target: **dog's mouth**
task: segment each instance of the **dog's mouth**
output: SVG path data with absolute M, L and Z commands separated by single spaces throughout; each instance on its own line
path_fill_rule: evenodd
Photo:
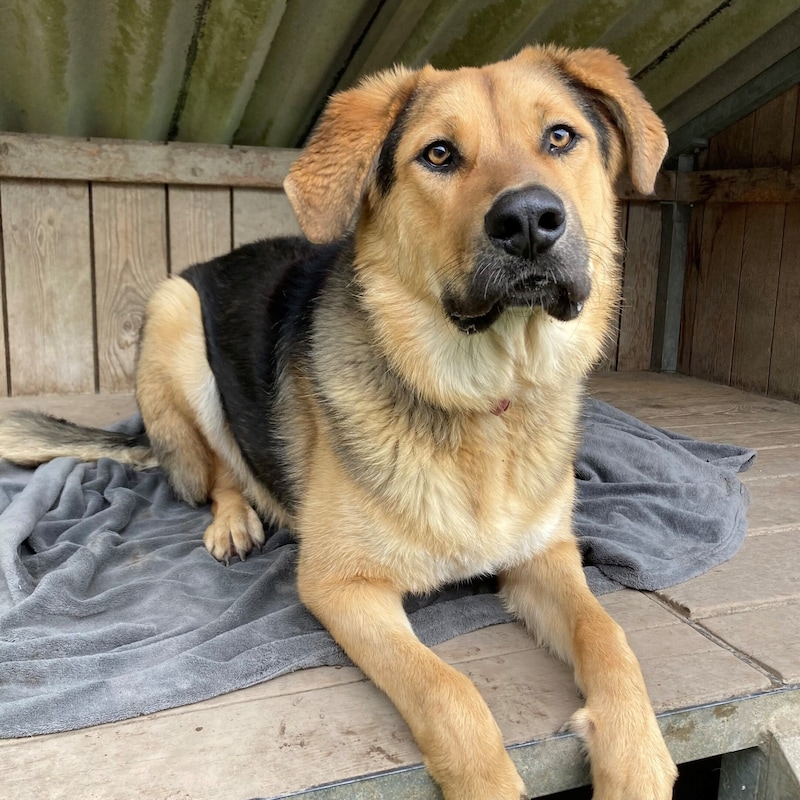
M 457 328 L 467 335 L 481 332 L 487 330 L 497 319 L 505 308 L 500 302 L 491 304 L 486 312 L 477 314 L 458 310 L 452 303 L 448 303 L 445 299 L 445 310 L 449 318 Z
M 570 281 L 560 281 L 548 276 L 534 275 L 522 278 L 494 297 L 483 296 L 476 300 L 474 296 L 460 297 L 454 294 L 446 294 L 442 301 L 445 312 L 452 323 L 462 332 L 469 335 L 482 332 L 490 328 L 506 308 L 522 308 L 539 309 L 559 321 L 566 322 L 576 319 L 582 311 L 589 294 L 588 282 L 577 284 Z

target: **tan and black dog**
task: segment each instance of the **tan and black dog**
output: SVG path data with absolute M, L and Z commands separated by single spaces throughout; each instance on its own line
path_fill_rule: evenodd
M 652 711 L 639 667 L 622 632 L 587 589 L 572 528 L 575 459 L 583 377 L 598 359 L 616 312 L 619 288 L 615 180 L 626 161 L 635 188 L 650 193 L 667 145 L 664 128 L 616 58 L 601 50 L 570 51 L 543 46 L 481 69 L 386 71 L 331 99 L 307 147 L 292 166 L 285 187 L 307 239 L 282 239 L 252 244 L 165 281 L 149 303 L 138 365 L 137 395 L 148 436 L 130 439 L 35 415 L 10 418 L 0 433 L 0 454 L 25 464 L 68 454 L 91 460 L 104 454 L 137 465 L 160 463 L 179 496 L 192 504 L 212 499 L 214 518 L 203 539 L 212 556 L 224 561 L 265 541 L 261 519 L 290 526 L 300 542 L 298 585 L 302 599 L 354 661 L 390 697 L 409 725 L 431 772 L 449 800 L 517 800 L 525 791 L 489 710 L 470 681 L 418 642 L 403 611 L 402 597 L 481 574 L 497 574 L 506 607 L 568 664 L 587 703 L 570 721 L 589 749 L 596 799 L 667 800 L 676 773 Z

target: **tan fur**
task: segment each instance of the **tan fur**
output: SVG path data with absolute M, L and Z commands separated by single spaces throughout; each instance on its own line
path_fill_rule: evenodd
M 457 422 L 439 440 L 415 438 L 413 425 L 401 437 L 384 433 L 404 428 L 394 409 L 370 403 L 368 393 L 336 372 L 324 376 L 325 387 L 352 410 L 352 425 L 373 453 L 380 492 L 366 492 L 343 469 L 334 450 L 323 436 L 312 463 L 298 527 L 303 540 L 297 580 L 302 598 L 360 667 L 387 693 L 409 723 L 430 770 L 448 798 L 514 798 L 524 790 L 480 696 L 463 677 L 431 655 L 413 636 L 400 603 L 405 592 L 423 592 L 481 571 L 499 573 L 507 606 L 541 639 L 572 665 L 588 703 L 573 719 L 574 728 L 587 743 L 597 798 L 669 798 L 675 770 L 653 716 L 639 668 L 622 632 L 587 589 L 570 523 L 574 489 L 571 461 L 582 377 L 599 355 L 616 306 L 619 278 L 616 267 L 614 179 L 625 152 L 636 187 L 650 192 L 666 143 L 661 125 L 616 59 L 600 51 L 529 50 L 507 63 L 453 73 L 419 72 L 415 77 L 416 100 L 397 149 L 397 186 L 386 198 L 367 180 L 356 233 L 356 262 L 379 343 L 394 369 L 435 405 L 461 412 Z M 471 263 L 471 248 L 492 199 L 502 190 L 531 183 L 551 186 L 581 220 L 589 240 L 595 290 L 579 319 L 567 324 L 539 315 L 506 313 L 484 336 L 458 339 L 435 305 L 445 280 L 456 281 Z M 596 90 L 622 135 L 612 143 L 610 169 L 603 169 L 595 147 L 575 159 L 558 162 L 531 153 L 537 129 L 561 119 L 574 103 L 547 64 Z M 339 158 L 336 123 L 324 117 L 312 141 L 314 160 L 297 160 L 287 182 L 291 195 L 305 196 L 306 204 L 295 206 L 302 225 L 320 229 L 308 199 L 331 188 L 318 182 L 321 159 Z M 447 183 L 413 168 L 414 154 L 437 136 L 458 141 L 477 166 Z M 356 90 L 337 99 L 336 115 L 363 119 L 362 148 L 371 129 L 362 104 L 377 100 Z M 375 126 L 368 152 L 376 153 L 388 127 Z M 488 413 L 501 397 L 512 402 L 502 417 Z M 530 64 L 545 67 L 530 81 Z M 328 535 L 330 530 L 349 532 L 346 538 Z
M 149 302 L 137 368 L 137 401 L 151 441 L 156 445 L 159 462 L 168 470 L 173 486 L 181 497 L 191 503 L 213 500 L 214 520 L 204 535 L 204 543 L 215 558 L 227 561 L 234 553 L 242 556 L 265 541 L 263 528 L 252 506 L 268 519 L 285 524 L 286 516 L 264 488 L 254 478 L 245 464 L 226 422 L 215 381 L 206 357 L 206 349 L 199 298 L 189 283 L 179 276 L 162 283 Z
M 156 453 L 186 500 L 212 499 L 215 518 L 204 539 L 212 555 L 224 559 L 264 540 L 252 509 L 294 528 L 300 542 L 298 585 L 302 599 L 356 663 L 391 698 L 407 722 L 446 800 L 517 800 L 525 790 L 489 711 L 472 683 L 418 642 L 403 611 L 402 597 L 483 573 L 498 573 L 507 608 L 573 669 L 587 704 L 571 721 L 590 754 L 596 799 L 668 800 L 676 772 L 653 715 L 639 668 L 621 630 L 605 613 L 586 585 L 571 524 L 575 487 L 573 472 L 583 377 L 602 352 L 619 296 L 614 183 L 625 158 L 637 189 L 650 192 L 667 144 L 662 126 L 617 59 L 604 52 L 530 47 L 513 59 L 480 69 L 390 71 L 332 99 L 308 146 L 291 169 L 285 186 L 304 231 L 313 241 L 328 241 L 354 230 L 354 270 L 368 316 L 343 318 L 340 306 L 323 298 L 315 312 L 312 374 L 293 364 L 280 385 L 281 433 L 291 445 L 290 476 L 302 499 L 294 516 L 288 516 L 249 472 L 228 428 L 206 355 L 198 295 L 184 279 L 171 279 L 158 291 L 149 306 L 136 392 Z M 556 193 L 585 233 L 593 289 L 579 317 L 564 322 L 533 308 L 508 308 L 487 331 L 470 337 L 456 331 L 440 307 L 442 292 L 467 282 L 488 209 L 501 193 L 533 184 Z M 605 164 L 594 127 L 582 123 L 582 144 L 567 159 L 545 154 L 539 145 L 543 129 L 583 116 L 574 92 L 565 87 L 564 77 L 592 94 L 603 119 L 614 125 Z M 416 155 L 437 138 L 458 141 L 466 166 L 444 179 L 419 166 Z M 375 176 L 381 147 L 402 113 L 391 192 L 382 191 Z M 365 371 L 378 355 L 401 384 L 414 390 L 393 395 Z M 325 287 L 333 299 L 346 296 L 346 286 Z M 331 408 L 347 418 L 336 429 Z

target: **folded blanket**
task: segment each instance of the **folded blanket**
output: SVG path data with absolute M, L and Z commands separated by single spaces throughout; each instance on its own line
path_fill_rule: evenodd
M 302 668 L 350 663 L 342 651 L 299 601 L 293 580 L 297 545 L 286 530 L 274 531 L 261 551 L 225 567 L 210 558 L 200 538 L 211 517 L 208 508 L 190 508 L 174 498 L 160 470 L 138 472 L 107 459 L 89 465 L 58 458 L 32 471 L 0 462 L 0 737 L 15 737 L 72 729 L 121 719 L 198 701 Z M 583 443 L 576 469 L 580 487 L 576 521 L 590 585 L 597 594 L 626 586 L 653 590 L 693 577 L 732 556 L 744 537 L 747 494 L 735 475 L 750 466 L 755 454 L 743 448 L 702 443 L 646 425 L 600 402 L 587 402 Z M 496 597 L 492 580 L 478 580 L 428 596 L 407 598 L 406 607 L 416 633 L 428 645 L 509 619 Z M 142 423 L 137 417 L 123 423 L 131 431 Z

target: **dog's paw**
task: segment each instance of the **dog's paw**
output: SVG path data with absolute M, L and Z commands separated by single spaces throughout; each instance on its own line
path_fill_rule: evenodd
M 567 727 L 583 741 L 589 753 L 594 791 L 592 800 L 671 800 L 677 770 L 667 749 L 655 718 L 649 710 L 634 720 L 621 714 L 600 714 L 585 706 L 574 713 Z
M 205 531 L 203 539 L 205 546 L 214 558 L 227 564 L 233 555 L 237 555 L 243 561 L 251 550 L 264 544 L 265 536 L 262 523 L 250 504 L 243 502 L 216 511 L 212 522 Z

